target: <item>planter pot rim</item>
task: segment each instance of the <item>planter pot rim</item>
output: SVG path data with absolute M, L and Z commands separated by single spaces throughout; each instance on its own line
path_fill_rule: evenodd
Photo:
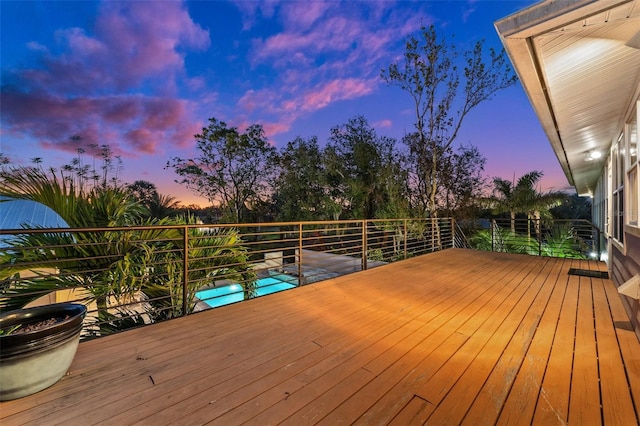
M 0 345 L 2 349 L 0 356 L 1 361 L 27 353 L 31 353 L 60 345 L 73 338 L 81 331 L 83 320 L 86 314 L 86 306 L 76 303 L 60 303 L 10 311 L 0 314 L 0 327 L 6 329 L 19 324 L 27 325 L 54 318 L 67 318 L 52 325 L 25 332 L 0 335 Z

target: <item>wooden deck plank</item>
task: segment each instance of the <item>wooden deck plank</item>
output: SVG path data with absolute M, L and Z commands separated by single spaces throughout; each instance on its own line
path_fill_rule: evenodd
M 300 379 L 302 375 L 312 369 L 321 369 L 325 366 L 352 356 L 368 343 L 390 333 L 394 329 L 402 329 L 403 321 L 393 322 L 392 316 L 384 316 L 373 322 L 359 328 L 355 327 L 353 331 L 367 338 L 354 341 L 350 336 L 342 336 L 340 340 L 332 339 L 323 343 L 323 339 L 318 339 L 322 344 L 313 341 L 320 346 L 317 352 L 310 353 L 298 359 L 289 359 L 285 362 L 276 362 L 273 367 L 286 367 L 273 369 L 267 374 L 270 370 L 264 366 L 260 366 L 260 370 L 265 375 L 257 379 L 255 373 L 248 373 L 245 381 L 238 377 L 234 378 L 234 382 L 220 387 L 220 391 L 223 395 L 216 401 L 216 410 L 206 406 L 190 410 L 190 416 L 202 423 L 212 420 L 249 401 L 253 404 L 255 399 L 262 395 L 267 395 L 272 399 L 280 399 L 286 396 L 286 392 L 291 392 L 289 387 L 282 383 Z M 214 389 L 210 388 L 202 392 L 210 395 Z M 159 413 L 163 421 L 169 417 Z M 278 392 L 278 388 L 283 388 L 282 392 Z
M 504 321 L 516 302 L 525 294 L 529 287 L 529 281 L 525 278 L 531 274 L 530 269 L 525 276 L 519 276 L 517 280 L 513 280 L 510 286 L 487 303 L 478 314 L 472 317 L 458 330 L 462 333 L 470 336 L 469 341 L 448 361 L 446 365 L 425 383 L 419 394 L 432 403 L 439 405 L 449 391 L 466 371 L 490 338 L 498 329 Z
M 264 389 L 264 382 L 250 389 L 241 387 L 241 382 L 236 379 L 233 385 L 238 388 L 225 386 L 224 389 L 225 394 L 221 400 L 217 401 L 216 406 L 223 407 L 233 407 L 245 401 L 258 396 L 253 394 L 251 389 Z M 379 309 L 382 305 L 385 311 L 389 311 L 389 315 L 394 314 L 394 318 L 400 318 L 410 312 L 407 308 L 406 303 L 416 303 L 416 296 L 411 297 L 407 293 L 407 298 L 397 305 L 395 309 L 402 311 L 402 315 L 399 316 L 397 312 L 390 310 L 390 306 L 395 304 L 388 301 L 390 297 L 395 295 L 392 291 L 386 295 L 387 303 L 383 305 L 370 300 L 367 301 L 368 307 L 372 309 Z M 363 331 L 359 331 L 357 327 L 351 326 L 350 334 L 359 334 L 365 336 L 370 337 L 373 330 L 379 330 L 380 325 L 393 319 L 393 318 L 383 317 L 378 320 L 378 324 L 376 324 Z M 190 414 L 193 418 L 197 418 L 203 422 L 210 420 L 223 413 L 206 407 L 198 409 L 207 413 L 201 413 L 204 417 L 200 419 L 196 411 L 191 410 Z M 336 324 L 333 326 L 338 329 L 349 326 L 353 323 L 358 324 L 358 321 L 346 317 L 346 312 L 341 311 L 339 318 L 344 325 Z M 325 338 L 337 334 L 333 332 L 325 334 L 324 338 L 317 338 L 313 341 L 324 348 L 325 345 L 336 342 L 325 341 Z M 281 398 L 283 394 L 275 392 L 268 392 L 272 398 Z M 309 366 L 316 367 L 320 363 L 325 361 L 314 360 Z M 138 410 L 131 414 L 137 417 L 145 417 Z M 398 292 L 411 293 L 405 288 L 399 288 Z M 229 403 L 229 399 L 234 398 L 238 398 L 236 403 Z M 294 332 L 292 335 L 296 336 L 296 340 L 301 337 Z M 250 395 L 242 395 L 248 391 Z M 274 378 L 275 381 L 284 379 Z M 165 414 L 163 421 L 168 418 Z M 366 285 L 370 287 L 371 281 Z M 341 345 L 346 341 L 340 341 Z M 122 418 L 128 418 L 124 414 Z M 264 371 L 264 367 L 259 367 Z M 290 370 L 286 373 L 290 374 Z
M 128 398 L 135 397 L 136 404 L 140 405 L 165 395 L 163 388 L 172 387 L 174 391 L 171 399 L 176 399 L 180 395 L 188 395 L 199 386 L 209 386 L 217 381 L 224 381 L 233 379 L 229 375 L 239 363 L 244 369 L 263 368 L 264 364 L 281 355 L 291 356 L 303 341 L 303 347 L 316 348 L 323 335 L 332 335 L 325 328 L 339 327 L 335 321 L 351 321 L 351 316 L 345 313 L 343 317 L 326 318 L 320 323 L 317 318 L 312 317 L 305 321 L 298 321 L 284 333 L 280 328 L 270 329 L 265 325 L 255 332 L 250 334 L 244 333 L 234 344 L 243 350 L 231 353 L 223 349 L 231 344 L 226 341 L 219 345 L 223 350 L 213 351 L 208 347 L 216 343 L 205 346 L 196 341 L 175 350 L 188 351 L 195 362 L 186 362 L 173 354 L 162 353 L 157 359 L 143 361 L 152 361 L 138 380 L 121 392 L 103 395 L 95 395 L 89 400 L 76 392 L 83 402 L 83 407 L 76 411 L 74 415 L 83 415 L 85 419 L 91 418 L 95 406 L 107 403 L 117 406 L 119 401 L 129 405 Z M 145 410 L 136 410 L 132 407 L 133 416 L 142 416 Z M 353 316 L 361 313 L 359 305 L 354 305 Z M 148 377 L 154 377 L 153 386 L 149 384 Z M 258 354 L 267 356 L 250 357 L 257 350 Z M 194 345 L 199 346 L 199 350 L 195 351 Z M 199 362 L 206 358 L 208 363 Z M 290 335 L 294 335 L 297 339 L 291 339 Z M 246 357 L 242 353 L 250 352 Z M 144 377 L 148 372 L 150 376 Z M 370 310 L 375 308 L 368 306 Z
M 560 279 L 566 283 L 566 290 L 551 350 L 547 362 L 547 366 L 537 400 L 533 421 L 534 424 L 548 425 L 555 424 L 565 424 L 568 420 L 568 398 L 570 390 L 575 334 L 579 280 L 578 276 L 565 276 Z M 506 418 L 500 417 L 498 424 L 508 424 Z
M 619 295 L 615 286 L 610 280 L 604 280 L 604 288 L 612 318 L 615 334 L 622 358 L 626 376 L 629 384 L 631 396 L 634 402 L 635 412 L 637 421 L 636 424 L 640 424 L 640 351 L 638 348 L 638 340 L 620 298 L 625 296 Z
M 381 341 L 377 345 L 380 349 L 359 354 L 351 362 L 338 365 L 329 373 L 323 375 L 315 380 L 312 386 L 306 386 L 299 391 L 292 392 L 286 399 L 271 407 L 251 420 L 253 424 L 269 424 L 281 418 L 283 411 L 295 411 L 307 404 L 320 394 L 329 390 L 336 381 L 355 373 L 357 369 L 362 367 L 373 358 L 379 355 L 380 351 L 385 348 L 392 347 L 396 344 L 389 341 Z M 426 315 L 435 316 L 435 307 L 441 304 L 445 300 L 454 298 L 457 293 L 445 289 L 435 297 L 425 298 L 423 304 L 413 304 L 412 309 L 421 314 L 414 319 L 414 323 L 422 325 L 429 320 Z M 469 272 L 460 274 L 447 274 L 446 279 L 451 279 L 456 275 L 458 279 L 466 280 L 475 275 L 481 274 L 486 271 L 486 265 L 479 265 L 475 267 L 470 267 Z M 419 328 L 417 325 L 412 327 L 406 327 L 404 337 Z M 470 291 L 474 289 L 472 284 L 459 291 Z M 265 406 L 264 401 L 260 401 L 260 407 Z
M 425 412 L 431 412 L 435 408 L 434 405 L 416 395 L 414 395 L 406 405 L 401 410 L 389 423 L 389 426 L 405 426 L 411 424 L 423 424 L 423 417 L 426 420 Z
M 470 335 L 460 331 L 461 324 L 465 325 L 485 307 L 477 301 L 483 299 L 490 304 L 503 298 L 504 289 L 511 281 L 519 276 L 519 270 L 507 261 L 503 266 L 507 266 L 501 274 L 483 276 L 475 283 L 479 291 L 460 298 L 450 311 L 448 316 L 438 316 L 429 321 L 428 327 L 435 331 L 428 341 L 421 340 L 412 342 L 404 349 L 400 349 L 395 353 L 390 351 L 377 358 L 375 363 L 364 367 L 377 374 L 377 378 L 322 420 L 328 424 L 338 420 L 355 421 L 361 414 L 364 422 L 380 417 L 381 410 L 374 406 L 382 397 L 387 397 L 379 406 L 386 407 L 389 400 L 398 408 L 406 403 L 407 393 L 403 392 L 408 387 L 417 391 L 427 379 L 438 372 L 440 367 L 458 352 L 450 353 L 439 346 L 452 338 L 454 343 L 464 343 Z M 390 395 L 385 395 L 387 388 L 398 386 Z M 400 399 L 395 398 L 398 393 L 405 395 Z M 424 399 L 434 402 L 420 395 Z
M 429 302 L 430 308 L 425 310 L 423 315 L 421 315 L 419 324 L 424 328 L 428 324 L 435 324 L 432 318 L 438 315 L 438 313 L 448 308 L 456 299 L 456 293 L 449 289 L 447 292 L 442 294 L 443 298 L 435 299 Z M 419 329 L 415 328 L 414 332 L 405 339 L 395 344 L 381 346 L 385 358 L 390 363 L 398 358 L 397 353 L 404 353 L 407 348 L 414 347 L 416 343 L 422 339 Z M 324 403 L 318 404 L 318 400 L 314 400 L 312 404 L 286 420 L 292 424 L 311 418 L 322 417 L 320 410 L 325 414 L 333 407 L 329 404 Z M 320 396 L 334 401 L 335 389 L 330 389 L 325 396 Z M 463 288 L 472 292 L 478 290 L 471 284 L 465 283 L 463 279 Z M 360 366 L 368 371 L 374 370 L 369 363 L 364 363 Z M 342 381 L 345 376 L 344 374 L 334 375 L 332 379 Z M 483 267 L 479 267 L 475 270 L 475 274 L 479 276 L 483 275 Z M 380 359 L 380 352 L 374 352 L 376 359 Z M 293 394 L 292 397 L 297 397 L 297 394 Z M 281 416 L 281 412 L 278 412 L 278 416 Z M 352 383 L 358 383 L 356 380 Z M 259 418 L 264 419 L 261 415 Z
M 422 327 L 436 327 L 447 318 L 443 313 L 456 307 L 458 303 L 468 298 L 467 304 L 471 304 L 476 298 L 477 293 L 482 290 L 472 284 L 474 282 L 470 281 L 462 283 L 463 291 L 456 290 L 454 285 L 447 291 L 452 292 L 459 297 L 447 297 L 446 301 L 438 302 L 438 309 L 433 309 L 426 312 L 422 319 L 423 321 Z M 363 368 L 376 374 L 376 380 L 384 380 L 388 375 L 379 376 L 384 371 L 410 349 L 415 348 L 418 343 L 424 339 L 424 330 L 422 334 L 418 332 L 412 334 L 398 345 L 391 346 L 376 358 L 376 362 L 365 364 Z M 308 418 L 322 417 L 317 411 L 322 409 L 324 414 L 328 414 L 334 407 L 327 404 L 319 404 L 315 402 L 288 419 L 292 423 L 301 422 Z M 366 398 L 358 396 L 354 398 L 358 404 L 365 404 L 373 394 L 369 389 L 384 389 L 384 385 L 368 384 L 362 392 Z M 471 271 L 479 280 L 488 277 L 482 268 L 473 267 Z M 405 364 L 400 363 L 393 368 L 398 369 L 404 368 Z M 449 331 L 442 340 L 456 328 Z M 437 348 L 436 343 L 432 341 L 433 346 Z M 351 409 L 354 414 L 358 409 Z
M 208 421 L 216 418 L 219 413 L 213 412 L 209 410 L 205 413 L 198 412 L 206 410 L 202 408 L 197 412 L 191 412 L 190 416 L 198 421 Z M 249 401 L 253 396 L 258 397 L 255 394 L 256 389 L 261 389 L 265 386 L 261 385 L 255 389 L 250 389 L 247 395 L 245 394 L 244 401 Z M 350 341 L 353 336 L 352 330 L 350 330 L 349 336 L 345 336 L 345 342 Z M 315 361 L 309 364 L 310 367 L 305 370 L 307 373 L 311 366 L 316 367 L 319 362 Z M 338 387 L 343 389 L 348 392 L 349 387 L 339 383 Z M 362 377 L 362 374 L 358 369 L 354 374 L 358 377 Z M 417 299 L 414 295 L 408 299 L 415 303 Z M 360 333 L 360 335 L 368 337 L 372 336 L 368 333 Z M 333 390 L 330 395 L 335 398 L 335 390 Z M 240 390 L 245 393 L 247 393 L 247 388 Z M 354 380 L 349 383 L 358 383 L 358 380 Z M 234 406 L 238 404 L 229 404 L 228 405 Z M 403 314 L 407 313 L 403 308 Z M 166 417 L 162 417 L 164 422 Z M 274 395 L 278 395 L 277 391 Z M 197 416 L 202 415 L 202 418 Z M 411 293 L 408 290 L 407 293 Z M 385 319 L 385 321 L 389 319 Z
M 531 346 L 538 333 L 546 311 L 558 288 L 557 277 L 563 266 L 563 259 L 550 259 L 548 265 L 536 278 L 535 286 L 541 286 L 540 290 L 531 304 L 522 303 L 521 310 L 515 309 L 510 321 L 521 319 L 516 330 L 512 333 L 504 327 L 506 322 L 497 333 L 508 341 L 497 362 L 486 356 L 475 360 L 482 362 L 484 366 L 473 367 L 474 370 L 492 368 L 490 373 L 482 385 L 481 389 L 469 385 L 468 381 L 458 382 L 464 387 L 460 393 L 450 395 L 448 400 L 456 400 L 456 407 L 449 407 L 457 412 L 466 411 L 464 418 L 460 417 L 460 422 L 468 425 L 495 424 L 503 409 L 505 402 L 514 382 L 530 352 Z M 485 347 L 482 353 L 495 354 L 502 347 L 502 343 L 496 338 L 493 347 Z M 437 408 L 441 413 L 444 406 L 442 405 Z
M 115 402 L 114 399 L 124 399 L 129 395 L 135 395 L 140 404 L 144 402 L 138 393 L 151 387 L 149 377 L 152 373 L 156 386 L 168 382 L 175 386 L 176 382 L 170 382 L 171 379 L 189 377 L 184 374 L 194 371 L 206 375 L 220 369 L 224 372 L 238 364 L 245 363 L 246 367 L 252 367 L 251 358 L 255 356 L 255 349 L 259 349 L 258 355 L 265 353 L 271 357 L 301 344 L 297 341 L 287 342 L 290 338 L 284 333 L 269 329 L 263 322 L 263 326 L 251 334 L 243 333 L 238 336 L 225 336 L 223 340 L 212 339 L 207 345 L 203 345 L 202 336 L 189 342 L 180 341 L 182 345 L 158 352 L 153 357 L 137 359 L 138 363 L 146 364 L 139 381 L 133 382 L 120 393 L 108 393 L 108 379 L 102 388 L 91 394 L 97 405 L 107 402 Z M 300 329 L 287 329 L 294 333 L 310 333 L 309 341 L 326 331 L 326 326 L 332 326 L 332 322 L 329 318 L 320 324 L 314 317 L 302 322 L 300 318 L 292 324 Z M 81 380 L 81 375 L 94 374 L 96 380 L 103 379 L 103 374 L 117 382 L 120 373 L 131 367 L 111 362 L 112 369 L 106 368 L 97 375 L 95 370 L 77 371 L 72 364 L 71 371 Z M 74 393 L 66 396 L 68 405 L 82 402 L 86 410 L 90 402 L 83 393 L 88 389 L 73 387 Z M 178 356 L 182 352 L 189 353 L 193 359 L 188 362 Z M 241 349 L 231 353 L 226 350 L 233 343 Z M 254 361 L 259 363 L 262 357 L 258 356 Z M 30 415 L 36 415 L 37 410 L 31 410 Z M 275 351 L 267 349 L 271 346 L 275 347 Z M 202 362 L 206 357 L 208 366 Z M 42 416 L 50 414 L 43 410 Z M 211 350 L 210 347 L 218 347 L 218 350 Z M 85 383 L 89 388 L 93 383 Z M 107 394 L 102 396 L 100 390 Z M 335 320 L 345 320 L 345 318 L 339 318 Z M 182 385 L 188 386 L 188 382 Z
M 436 296 L 423 297 L 415 294 L 411 297 L 413 304 L 402 309 L 403 316 L 411 318 L 403 322 L 402 327 L 395 328 L 392 332 L 373 342 L 368 342 L 370 336 L 365 337 L 366 347 L 351 358 L 333 357 L 325 359 L 323 364 L 316 365 L 304 372 L 303 381 L 298 376 L 280 384 L 281 392 L 271 392 L 260 395 L 250 401 L 237 407 L 215 420 L 214 424 L 236 424 L 249 421 L 253 424 L 271 424 L 282 418 L 285 412 L 293 413 L 312 401 L 319 395 L 337 384 L 337 378 L 343 378 L 355 373 L 382 350 L 373 347 L 384 348 L 395 345 L 417 329 L 424 323 L 423 315 L 427 305 L 436 305 L 440 299 L 453 297 L 451 294 L 441 292 Z
M 552 290 L 553 283 L 545 285 L 549 273 L 553 267 L 553 262 L 547 262 L 544 267 L 524 279 L 519 284 L 523 291 L 521 296 L 516 299 L 517 304 L 504 304 L 491 315 L 496 317 L 489 328 L 490 321 L 485 324 L 486 331 L 480 334 L 473 335 L 485 336 L 484 342 L 478 337 L 477 342 L 479 349 L 476 354 L 470 353 L 471 362 L 460 376 L 456 383 L 447 390 L 447 398 L 440 403 L 427 423 L 432 424 L 441 424 L 445 422 L 461 423 L 466 413 L 485 383 L 492 371 L 497 365 L 509 343 L 517 334 L 522 334 L 523 345 L 527 347 L 533 336 L 540 318 L 540 311 L 537 306 L 546 304 L 548 297 Z M 513 360 L 522 360 L 521 350 L 519 356 L 509 359 L 509 366 L 501 365 L 500 369 L 508 374 L 502 379 L 508 382 L 514 379 L 516 369 L 520 366 Z M 487 412 L 488 416 L 495 416 L 495 409 Z M 444 383 L 439 386 L 444 393 L 446 388 Z
M 604 289 L 605 283 L 602 279 L 593 278 L 591 281 L 594 307 L 596 340 L 598 359 L 598 366 L 602 403 L 602 414 L 604 424 L 614 424 L 618 425 L 636 424 L 638 420 L 636 416 L 631 395 L 628 390 L 629 385 L 625 374 L 622 357 L 616 336 L 609 331 L 615 328 Z
M 420 394 L 420 390 L 425 387 L 427 382 L 445 363 L 449 361 L 448 352 L 438 350 L 434 357 L 427 358 L 396 386 L 388 392 L 362 417 L 363 423 L 367 423 L 373 419 L 390 420 L 406 401 L 413 391 L 425 400 L 424 395 Z M 454 319 L 448 323 L 449 331 L 465 336 L 469 336 L 461 331 L 459 325 L 469 319 L 478 316 L 478 312 L 468 312 L 460 316 L 461 321 Z M 497 290 L 496 295 L 506 290 L 504 287 Z M 433 339 L 429 338 L 429 345 Z M 433 404 L 433 400 L 428 402 Z M 490 305 L 489 310 L 493 309 Z M 460 343 L 466 343 L 466 340 Z M 475 303 L 473 306 L 478 307 Z
M 563 261 L 557 260 L 556 268 L 560 268 L 555 277 L 550 277 L 556 284 L 539 324 L 534 337 L 522 360 L 522 364 L 506 397 L 499 409 L 498 417 L 504 424 L 531 424 L 536 403 L 554 338 L 565 292 L 566 278 L 563 282 L 559 275 L 565 266 Z M 502 390 L 498 390 L 500 397 L 487 402 L 493 393 L 484 390 L 474 403 L 464 420 L 464 424 L 474 424 L 474 421 L 483 419 L 488 405 L 502 400 Z M 496 386 L 500 389 L 500 378 L 497 374 L 494 379 L 499 382 Z M 490 380 L 486 386 L 493 386 Z
M 597 352 L 595 338 L 595 325 L 593 315 L 593 297 L 590 277 L 579 277 L 579 285 L 578 308 L 576 323 L 576 331 L 570 396 L 569 397 L 569 424 L 601 424 L 601 420 Z
M 595 408 L 588 420 L 603 418 L 606 424 L 637 423 L 640 391 L 640 347 L 612 281 L 567 276 L 569 266 L 602 271 L 602 263 L 450 249 L 230 306 L 82 343 L 68 376 L 49 389 L 29 397 L 0 403 L 0 423 L 9 425 L 74 424 L 126 425 L 131 424 L 295 424 L 336 423 L 383 424 L 459 423 L 480 424 L 550 424 L 577 423 L 576 411 L 585 404 Z M 584 377 L 597 391 L 584 392 L 578 387 Z
M 62 381 L 81 382 L 71 387 L 83 402 L 87 391 L 92 390 L 91 394 L 96 398 L 100 397 L 100 389 L 108 394 L 107 385 L 96 391 L 93 382 L 85 382 L 82 378 L 90 374 L 95 381 L 101 380 L 109 381 L 104 377 L 110 377 L 117 381 L 118 375 L 113 373 L 125 372 L 129 367 L 127 361 L 133 359 L 150 364 L 149 369 L 155 369 L 157 364 L 151 363 L 161 363 L 165 360 L 179 360 L 179 354 L 184 351 L 191 352 L 204 349 L 201 342 L 207 342 L 211 345 L 218 345 L 225 348 L 230 342 L 240 342 L 243 337 L 248 338 L 254 343 L 260 336 L 248 336 L 244 333 L 237 335 L 214 328 L 204 326 L 200 321 L 191 321 L 199 316 L 195 315 L 189 318 L 188 324 L 192 333 L 184 333 L 184 325 L 188 318 L 180 318 L 173 321 L 165 322 L 153 327 L 144 328 L 145 333 L 140 335 L 134 342 L 123 340 L 118 336 L 111 336 L 81 343 L 80 351 L 86 350 L 87 354 L 95 356 L 76 357 L 70 369 L 71 374 L 63 378 Z M 176 328 L 180 330 L 179 338 L 174 341 L 170 331 Z M 39 393 L 42 403 L 46 402 L 47 392 Z M 10 403 L 4 409 L 9 415 L 12 407 Z M 99 351 L 93 349 L 95 344 L 103 345 Z M 172 340 L 173 344 L 169 347 L 165 346 L 168 340 Z M 298 308 L 300 302 L 296 301 L 291 307 Z M 223 360 L 229 355 L 224 353 L 219 357 Z M 308 324 L 314 325 L 315 321 L 309 319 Z M 221 314 L 230 307 L 222 307 Z M 261 323 L 270 322 L 270 317 Z M 298 315 L 295 324 L 300 323 Z M 168 333 L 164 333 L 164 328 L 169 329 Z M 175 361 L 183 365 L 183 361 Z M 188 363 L 196 368 L 196 364 Z M 298 312 L 294 311 L 297 315 L 304 310 Z M 70 394 L 66 398 L 70 400 Z M 111 344 L 115 340 L 116 344 Z

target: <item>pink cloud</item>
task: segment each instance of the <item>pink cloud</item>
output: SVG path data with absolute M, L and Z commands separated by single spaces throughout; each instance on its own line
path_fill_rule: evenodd
M 255 90 L 248 90 L 238 101 L 238 106 L 239 106 L 246 111 L 251 112 L 257 109 L 260 104 L 261 104 L 260 99 L 257 94 Z
M 377 121 L 371 124 L 375 127 L 389 128 L 393 125 L 392 121 L 388 119 L 382 119 L 384 120 Z
M 260 17 L 265 18 L 270 18 L 274 15 L 278 2 L 277 0 L 257 1 L 237 0 L 234 2 L 243 15 L 243 30 L 249 30 Z
M 34 85 L 65 94 L 80 94 L 103 92 L 108 89 L 125 90 L 137 87 L 144 82 L 155 82 L 158 87 L 168 88 L 167 83 L 173 81 L 176 76 L 184 74 L 184 59 L 176 48 L 206 49 L 210 42 L 208 32 L 193 22 L 180 2 L 161 2 L 157 3 L 137 2 L 124 3 L 106 2 L 101 5 L 100 13 L 95 24 L 95 35 L 87 35 L 83 29 L 73 28 L 58 30 L 55 35 L 62 52 L 56 56 L 42 48 L 36 49 L 43 52 L 44 69 L 23 71 L 23 75 Z
M 329 10 L 335 5 L 330 2 L 314 1 L 306 1 L 304 2 L 292 2 L 283 8 L 283 15 L 284 25 L 289 28 L 309 28 L 321 18 Z
M 302 52 L 340 51 L 350 48 L 355 40 L 358 40 L 361 36 L 363 29 L 360 23 L 348 20 L 347 18 L 340 16 L 335 16 L 318 23 L 310 32 L 303 29 L 280 33 L 268 38 L 263 42 L 257 43 L 255 51 L 258 59 L 271 58 L 286 52 L 293 54 L 298 54 Z
M 263 123 L 263 127 L 266 137 L 271 138 L 277 134 L 287 132 L 291 127 L 291 123 L 282 122 L 280 123 Z
M 77 145 L 69 141 L 72 136 L 80 136 L 85 143 L 108 144 L 116 151 L 132 157 L 140 153 L 154 153 L 162 150 L 162 146 L 168 143 L 175 146 L 185 146 L 193 140 L 193 135 L 200 129 L 195 119 L 191 116 L 189 103 L 183 100 L 168 98 L 159 98 L 130 95 L 95 97 L 77 97 L 69 100 L 42 93 L 28 94 L 5 91 L 3 95 L 3 120 L 9 123 L 10 133 L 17 135 L 29 135 L 38 139 L 43 146 L 56 148 L 67 151 L 76 151 Z
M 253 40 L 253 64 L 266 63 L 280 71 L 277 89 L 255 89 L 245 94 L 238 105 L 248 112 L 260 111 L 279 112 L 282 116 L 277 120 L 293 121 L 301 115 L 324 108 L 337 101 L 352 99 L 371 93 L 379 82 L 380 69 L 386 66 L 404 37 L 419 28 L 422 22 L 431 19 L 426 15 L 398 11 L 385 2 L 362 2 L 355 6 L 325 2 L 284 2 L 278 6 L 278 17 L 282 20 L 283 30 L 264 39 Z M 256 95 L 268 95 L 269 105 Z
M 187 82 L 185 86 L 193 88 L 202 87 L 202 81 L 185 79 L 183 49 L 205 49 L 210 45 L 209 33 L 193 22 L 182 2 L 103 2 L 92 35 L 79 28 L 60 29 L 55 34 L 58 44 L 56 52 L 35 42 L 29 45 L 30 49 L 41 56 L 42 67 L 17 71 L 8 80 L 13 84 L 2 86 L 2 127 L 12 134 L 36 138 L 42 146 L 53 147 L 67 151 L 75 151 L 77 144 L 69 141 L 71 136 L 80 136 L 85 143 L 109 144 L 115 152 L 129 156 L 159 152 L 165 146 L 183 146 L 192 141 L 200 126 L 193 113 L 194 105 L 173 95 L 179 77 Z M 145 86 L 154 87 L 161 95 L 149 96 L 140 93 Z
M 338 79 L 329 82 L 325 84 L 317 90 L 308 93 L 304 98 L 302 109 L 308 111 L 314 111 L 325 107 L 332 102 L 350 99 L 366 95 L 372 92 L 377 84 L 375 80 Z

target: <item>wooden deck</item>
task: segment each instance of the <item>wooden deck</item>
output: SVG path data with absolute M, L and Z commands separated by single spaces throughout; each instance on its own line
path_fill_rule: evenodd
M 96 340 L 82 343 L 68 375 L 53 387 L 26 398 L 0 403 L 0 423 L 6 425 L 33 424 L 39 425 L 214 424 L 376 424 L 513 424 L 636 425 L 640 406 L 640 347 L 612 281 L 567 274 L 570 267 L 605 270 L 602 263 L 450 249 L 327 281 Z

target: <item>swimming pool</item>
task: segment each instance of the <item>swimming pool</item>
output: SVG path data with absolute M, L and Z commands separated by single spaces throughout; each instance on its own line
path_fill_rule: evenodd
M 233 284 L 227 286 L 219 287 L 196 292 L 196 297 L 212 308 L 238 302 L 244 299 L 242 288 L 239 284 Z M 297 287 L 293 284 L 274 277 L 265 277 L 257 280 L 256 296 L 261 296 Z M 295 280 L 295 278 L 288 276 L 284 279 Z

